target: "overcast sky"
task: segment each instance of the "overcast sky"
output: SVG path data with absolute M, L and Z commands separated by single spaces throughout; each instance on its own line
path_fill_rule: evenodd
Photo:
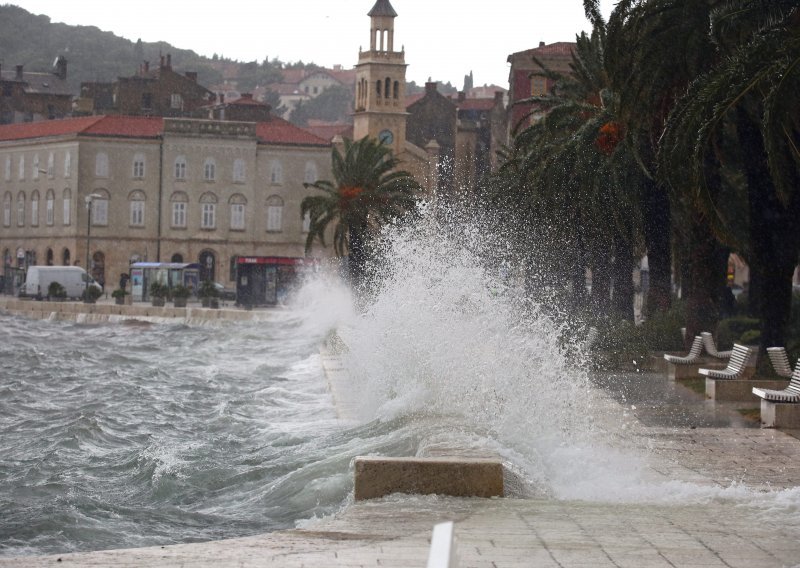
M 31 12 L 49 16 L 52 21 L 76 25 L 92 25 L 134 41 L 139 38 L 147 42 L 164 40 L 181 49 L 189 49 L 209 57 L 215 53 L 243 61 L 261 61 L 266 57 L 294 62 L 300 60 L 330 67 L 338 63 L 348 68 L 356 64 L 360 46 L 369 46 L 369 19 L 366 15 L 375 0 L 261 0 L 213 1 L 141 0 L 121 2 L 117 0 L 9 0 Z M 398 15 L 395 21 L 395 49 L 405 46 L 408 79 L 421 84 L 429 77 L 461 87 L 464 75 L 473 70 L 475 85 L 492 84 L 508 87 L 507 55 L 537 46 L 541 42 L 573 41 L 576 33 L 591 29 L 584 15 L 582 0 L 496 0 L 477 2 L 458 0 L 390 0 Z M 606 18 L 617 0 L 600 0 Z

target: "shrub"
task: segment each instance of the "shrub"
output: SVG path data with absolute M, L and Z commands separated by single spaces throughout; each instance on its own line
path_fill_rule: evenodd
M 119 288 L 113 291 L 111 295 L 113 299 L 124 298 L 128 293 L 126 290 Z
M 66 298 L 67 294 L 65 288 L 58 282 L 54 281 L 49 284 L 48 289 L 48 297 L 61 299 Z
M 735 317 L 723 320 L 718 324 L 715 337 L 718 348 L 722 350 L 731 349 L 734 343 L 744 343 L 742 338 L 745 333 L 749 331 L 760 331 L 760 322 L 758 319 L 746 317 Z
M 642 337 L 648 349 L 652 351 L 681 351 L 684 347 L 684 343 L 680 328 L 685 327 L 685 309 L 682 303 L 675 301 L 670 309 L 664 312 L 657 312 L 647 319 L 640 327 Z
M 101 289 L 95 286 L 89 286 L 84 290 L 83 297 L 84 301 L 90 302 L 94 302 L 101 297 L 103 293 Z
M 174 298 L 188 298 L 191 294 L 191 290 L 187 287 L 179 284 L 174 287 L 171 292 L 171 296 Z
M 201 284 L 198 291 L 198 296 L 201 298 L 215 298 L 218 296 L 218 292 L 214 284 L 211 280 L 204 280 Z
M 150 284 L 149 290 L 150 296 L 156 298 L 166 298 L 169 294 L 169 289 L 167 285 L 156 281 Z

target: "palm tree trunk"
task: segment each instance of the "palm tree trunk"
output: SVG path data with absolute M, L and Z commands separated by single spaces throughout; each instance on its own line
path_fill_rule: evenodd
M 615 315 L 630 322 L 634 322 L 634 298 L 635 292 L 633 282 L 633 270 L 634 266 L 633 251 L 627 239 L 617 238 L 612 268 L 613 276 L 613 310 Z
M 792 290 L 792 275 L 796 264 L 800 241 L 797 212 L 797 204 L 800 199 L 795 196 L 790 207 L 784 206 L 779 199 L 767 163 L 767 156 L 760 128 L 747 110 L 740 105 L 736 112 L 737 130 L 743 150 L 743 164 L 748 187 L 748 197 L 750 221 L 750 239 L 753 252 L 751 271 L 757 290 L 751 290 L 750 302 L 755 302 L 757 312 L 761 319 L 761 334 L 760 351 L 765 352 L 767 347 L 784 346 L 791 308 Z
M 645 303 L 645 314 L 650 315 L 668 310 L 671 305 L 671 274 L 672 262 L 670 245 L 671 223 L 670 203 L 667 191 L 663 186 L 651 180 L 646 180 L 644 191 L 644 236 L 647 252 L 649 271 L 649 286 Z
M 368 228 L 366 224 L 360 225 L 352 225 L 348 227 L 349 243 L 349 251 L 348 264 L 349 276 L 353 285 L 357 287 L 363 283 L 366 273 L 367 256 L 366 243 Z

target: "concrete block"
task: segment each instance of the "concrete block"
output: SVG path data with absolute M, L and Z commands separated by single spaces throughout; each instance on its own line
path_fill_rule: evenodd
M 763 428 L 777 428 L 800 429 L 800 403 L 792 403 L 774 402 L 761 399 L 761 423 Z
M 377 498 L 394 493 L 423 494 L 439 494 L 462 497 L 498 497 L 503 495 L 503 468 L 500 460 L 475 458 L 448 458 L 444 457 L 430 458 L 409 457 L 405 458 L 377 457 L 357 457 L 355 461 L 355 500 Z
M 706 378 L 705 389 L 706 397 L 717 401 L 734 402 L 757 402 L 763 400 L 752 393 L 752 388 L 764 388 L 774 390 L 782 390 L 788 385 L 788 381 L 782 380 L 731 380 Z
M 727 366 L 725 362 L 717 359 L 710 359 L 700 358 L 697 364 L 674 364 L 664 360 L 669 378 L 675 380 L 695 378 L 700 377 L 699 368 L 718 369 L 723 369 Z

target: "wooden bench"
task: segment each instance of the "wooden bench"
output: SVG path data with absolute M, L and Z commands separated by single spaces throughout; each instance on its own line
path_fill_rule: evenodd
M 713 357 L 721 359 L 727 359 L 731 357 L 732 351 L 718 351 L 717 347 L 712 334 L 708 332 L 702 332 L 701 335 L 706 352 Z
M 752 357 L 752 351 L 748 347 L 735 343 L 733 348 L 727 367 L 721 370 L 702 368 L 697 371 L 702 375 L 716 379 L 739 379 L 744 373 L 746 368 Z
M 765 400 L 775 402 L 792 402 L 790 403 L 800 402 L 800 361 L 791 375 L 791 379 L 789 384 L 786 389 L 780 390 L 776 390 L 757 388 L 752 389 L 753 394 Z
M 793 373 L 792 368 L 790 364 L 789 359 L 784 347 L 772 347 L 767 348 L 767 352 L 774 369 L 778 375 L 787 378 L 792 377 Z
M 664 354 L 664 359 L 669 363 L 677 365 L 690 365 L 696 363 L 702 351 L 703 345 L 702 336 L 695 336 L 689 352 L 686 356 L 675 356 L 677 355 Z

